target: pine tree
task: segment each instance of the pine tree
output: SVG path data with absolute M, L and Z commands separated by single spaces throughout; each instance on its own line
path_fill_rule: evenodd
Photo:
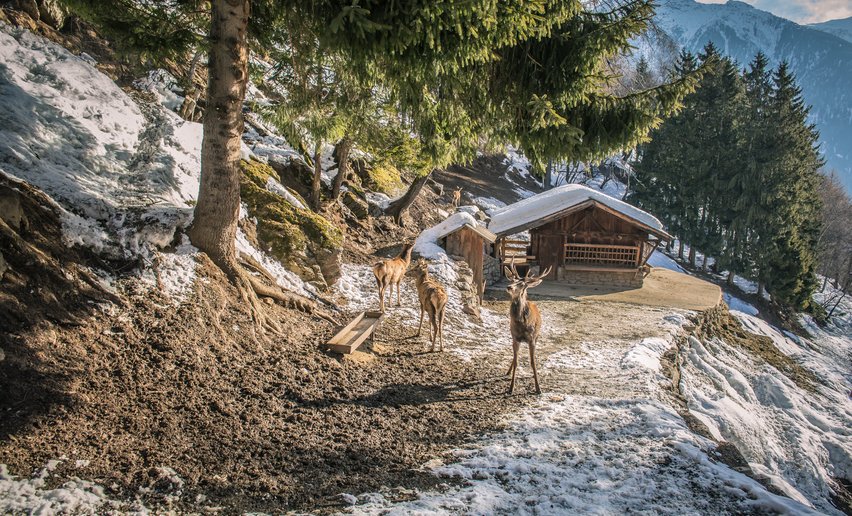
M 681 112 L 667 120 L 661 127 L 652 132 L 650 142 L 640 147 L 641 160 L 636 166 L 636 185 L 631 200 L 659 216 L 664 221 L 671 232 L 683 241 L 687 237 L 690 207 L 689 202 L 691 177 L 696 161 L 693 151 L 697 148 L 694 141 L 699 121 L 697 114 L 695 100 L 699 90 L 686 96 L 684 100 L 684 107 Z M 679 76 L 689 75 L 698 69 L 698 61 L 692 53 L 683 49 L 675 66 L 675 73 Z
M 771 167 L 772 177 L 778 180 L 772 183 L 777 190 L 775 196 L 779 201 L 771 220 L 773 253 L 769 258 L 765 273 L 767 287 L 771 294 L 782 303 L 798 309 L 805 309 L 809 307 L 812 294 L 817 286 L 816 275 L 816 260 L 817 246 L 820 230 L 820 207 L 819 187 L 821 179 L 818 172 L 823 163 L 818 151 L 818 131 L 807 120 L 809 109 L 801 98 L 801 90 L 797 85 L 786 62 L 782 62 L 775 71 L 772 78 L 773 92 L 770 110 L 774 126 L 775 152 Z

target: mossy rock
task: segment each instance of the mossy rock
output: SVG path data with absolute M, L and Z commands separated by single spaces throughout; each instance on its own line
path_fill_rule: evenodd
M 269 176 L 279 180 L 274 170 L 268 165 L 254 161 L 250 162 L 242 161 L 241 194 L 242 199 L 247 205 L 250 214 L 257 218 L 258 237 L 274 256 L 284 263 L 294 254 L 316 249 L 336 249 L 342 244 L 343 236 L 340 230 L 324 218 L 309 210 L 295 207 L 277 194 L 265 189 Z
M 375 163 L 371 163 L 363 158 L 359 158 L 352 161 L 352 169 L 357 177 L 362 181 L 363 186 L 372 190 L 385 193 L 392 196 L 398 194 L 404 187 L 399 169 L 387 162 Z
M 369 215 L 369 204 L 351 191 L 347 191 L 342 194 L 341 199 L 344 205 L 351 210 L 358 219 L 366 219 Z

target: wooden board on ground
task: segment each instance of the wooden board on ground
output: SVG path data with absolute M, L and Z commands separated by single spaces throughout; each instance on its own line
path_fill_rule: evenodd
M 359 347 L 365 341 L 372 336 L 384 316 L 383 312 L 371 311 L 362 312 L 345 326 L 326 343 L 324 346 L 333 351 L 340 353 L 347 354 L 351 353 Z

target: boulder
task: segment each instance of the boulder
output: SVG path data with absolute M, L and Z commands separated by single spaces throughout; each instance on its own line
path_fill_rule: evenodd
M 49 25 L 55 29 L 61 29 L 65 22 L 68 13 L 65 7 L 56 0 L 38 0 L 38 9 L 41 21 Z
M 0 218 L 8 225 L 18 232 L 23 227 L 25 230 L 27 226 L 27 220 L 22 208 L 20 196 L 17 191 L 10 189 L 0 190 Z
M 30 16 L 34 20 L 39 20 L 40 16 L 39 8 L 36 0 L 12 0 L 11 3 L 12 8 L 23 12 Z
M 333 285 L 342 275 L 341 270 L 340 253 L 339 249 L 328 250 L 324 249 L 318 249 L 315 254 L 318 266 L 327 285 Z
M 370 208 L 367 202 L 359 197 L 351 191 L 342 193 L 341 200 L 344 205 L 353 212 L 354 215 L 360 219 L 366 219 L 370 214 Z

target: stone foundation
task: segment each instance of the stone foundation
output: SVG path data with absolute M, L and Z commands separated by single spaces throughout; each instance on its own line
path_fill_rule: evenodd
M 504 278 L 502 268 L 501 261 L 491 256 L 485 255 L 483 262 L 483 277 L 487 285 L 493 285 L 499 282 Z
M 640 288 L 643 284 L 644 276 L 641 271 L 630 270 L 624 271 L 579 271 L 560 269 L 558 279 L 573 285 L 591 285 L 618 286 L 636 288 Z

